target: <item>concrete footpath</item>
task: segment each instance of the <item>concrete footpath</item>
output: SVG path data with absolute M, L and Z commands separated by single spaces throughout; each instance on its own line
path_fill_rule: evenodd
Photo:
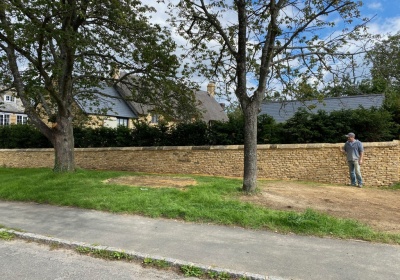
M 277 234 L 272 232 L 247 230 L 240 228 L 201 224 L 195 224 L 171 220 L 146 218 L 139 216 L 114 214 L 96 211 L 28 203 L 8 202 L 0 201 L 0 224 L 9 228 L 14 228 L 38 235 L 55 237 L 63 240 L 108 246 L 151 257 L 161 257 L 183 263 L 187 262 L 212 267 L 216 267 L 249 275 L 266 279 L 358 279 L 391 280 L 400 279 L 400 246 L 395 245 L 375 244 L 358 241 L 346 241 L 333 239 Z

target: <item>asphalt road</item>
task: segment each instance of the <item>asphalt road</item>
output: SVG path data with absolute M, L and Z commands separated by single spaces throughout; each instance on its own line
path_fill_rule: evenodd
M 195 278 L 187 278 L 172 271 L 160 270 L 149 268 L 144 268 L 140 264 L 117 261 L 109 261 L 80 255 L 70 250 L 60 249 L 51 250 L 49 246 L 26 242 L 21 240 L 5 241 L 0 239 L 0 279 L 15 280 L 68 280 L 107 280 L 111 279 L 126 280 L 138 279 L 143 280 L 152 280 L 157 279 L 161 280 L 184 279 L 197 279 Z

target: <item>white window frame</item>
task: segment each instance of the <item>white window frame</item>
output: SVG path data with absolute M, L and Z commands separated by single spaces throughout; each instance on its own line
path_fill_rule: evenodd
M 26 124 L 27 122 L 28 117 L 27 115 L 19 114 L 18 114 L 16 118 L 17 122 L 17 124 Z M 19 120 L 20 117 L 20 122 Z
M 0 113 L 0 126 L 5 126 L 10 125 L 10 116 L 11 114 L 4 113 Z
M 129 119 L 127 118 L 123 118 L 117 117 L 117 126 L 123 126 L 128 127 L 128 125 Z
M 159 120 L 159 118 L 158 114 L 151 114 L 151 123 L 154 124 L 158 124 Z
M 10 95 L 4 95 L 4 101 L 7 102 L 11 103 L 11 102 L 15 103 L 16 102 L 16 98 L 14 96 Z

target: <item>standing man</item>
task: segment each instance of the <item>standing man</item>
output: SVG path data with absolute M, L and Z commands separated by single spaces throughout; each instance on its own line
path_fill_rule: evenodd
M 363 161 L 363 157 L 364 149 L 362 143 L 358 140 L 355 139 L 355 134 L 351 132 L 344 136 L 346 136 L 348 140 L 345 144 L 341 149 L 342 153 L 346 153 L 348 163 L 351 182 L 351 186 L 357 186 L 362 189 L 363 183 L 360 166 Z

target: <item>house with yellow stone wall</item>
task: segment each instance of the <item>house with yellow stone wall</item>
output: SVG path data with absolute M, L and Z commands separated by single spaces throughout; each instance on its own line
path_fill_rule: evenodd
M 75 115 L 74 124 L 89 127 L 106 127 L 115 128 L 119 126 L 124 126 L 132 129 L 134 120 L 138 120 L 143 121 L 152 125 L 157 125 L 164 117 L 158 114 L 153 106 L 129 100 L 130 93 L 126 88 L 121 90 L 121 87 L 104 85 L 89 90 L 75 96 Z M 198 90 L 194 92 L 195 100 L 195 104 L 200 113 L 200 120 L 209 123 L 213 121 L 228 121 L 227 115 L 224 111 L 224 106 L 217 102 L 214 95 L 215 89 L 214 85 L 210 82 L 207 91 Z M 28 116 L 25 112 L 22 102 L 11 93 L 0 95 L 0 125 L 20 124 L 24 124 L 28 121 Z M 50 126 L 56 125 L 55 120 L 43 113 L 43 120 Z M 89 97 L 87 92 L 90 92 Z
M 16 97 L 14 93 L 10 91 L 0 93 L 0 126 L 4 126 L 14 124 L 26 124 L 28 120 L 28 116 L 27 115 L 20 99 Z

